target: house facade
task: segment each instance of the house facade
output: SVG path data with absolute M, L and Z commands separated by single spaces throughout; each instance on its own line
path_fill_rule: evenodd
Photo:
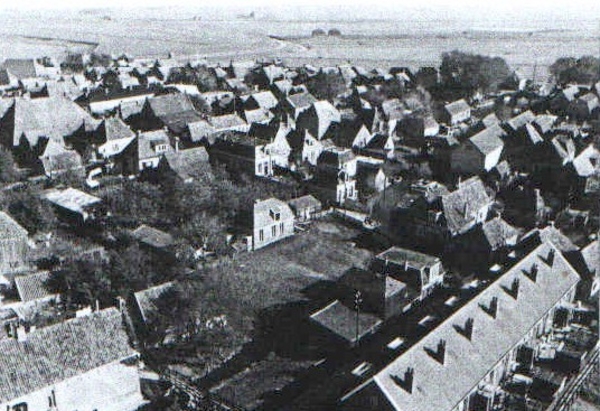
M 288 204 L 275 198 L 271 198 L 263 201 L 258 201 L 254 204 L 253 215 L 252 250 L 257 250 L 288 237 L 293 236 L 294 232 L 294 215 Z

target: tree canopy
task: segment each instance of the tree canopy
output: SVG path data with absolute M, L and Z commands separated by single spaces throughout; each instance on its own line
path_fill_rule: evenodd
M 592 56 L 583 56 L 577 59 L 573 57 L 568 57 L 560 58 L 553 63 L 549 68 L 550 73 L 552 74 L 557 82 L 563 84 L 569 83 L 590 84 L 599 80 L 600 78 L 600 60 Z
M 510 75 L 511 71 L 505 60 L 499 57 L 491 57 L 480 55 L 460 52 L 456 50 L 448 53 L 443 53 L 440 69 L 442 84 L 442 89 L 447 89 L 455 94 L 451 98 L 466 97 L 470 97 L 479 91 L 488 92 L 497 90 L 499 85 Z

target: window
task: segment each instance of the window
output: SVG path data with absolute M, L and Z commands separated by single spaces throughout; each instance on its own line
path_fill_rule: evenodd
M 262 174 L 262 163 L 259 163 L 258 166 L 258 174 Z
M 282 223 L 284 222 L 280 223 L 280 234 L 283 235 L 284 231 L 284 223 Z
M 12 408 L 13 411 L 27 411 L 28 409 L 27 403 L 21 403 L 14 405 Z
M 259 241 L 262 241 L 260 242 L 264 241 L 264 230 L 260 229 L 259 232 Z
M 277 229 L 276 231 L 277 228 L 275 224 L 273 227 L 272 225 L 272 237 L 276 237 L 277 233 Z

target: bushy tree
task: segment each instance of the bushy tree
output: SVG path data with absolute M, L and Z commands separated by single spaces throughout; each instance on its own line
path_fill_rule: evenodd
M 57 220 L 52 206 L 41 198 L 41 194 L 39 190 L 31 185 L 24 184 L 9 190 L 3 190 L 0 194 L 0 208 L 8 213 L 31 234 L 48 231 L 55 229 L 57 224 Z
M 15 161 L 11 152 L 0 146 L 0 183 L 12 183 L 20 179 L 21 176 L 17 168 Z
M 571 57 L 558 58 L 549 68 L 550 73 L 552 74 L 558 83 L 564 84 L 569 83 L 590 84 L 599 80 L 600 78 L 600 60 L 592 56 L 583 56 L 578 59 Z
M 460 52 L 456 50 L 448 53 L 443 53 L 440 71 L 442 82 L 442 87 L 451 90 L 456 94 L 454 97 L 469 97 L 479 91 L 486 92 L 495 91 L 498 87 L 510 74 L 510 69 L 506 62 L 500 57 L 491 57 L 480 55 Z

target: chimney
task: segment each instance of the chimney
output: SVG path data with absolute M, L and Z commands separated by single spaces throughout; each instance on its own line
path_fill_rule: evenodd
M 555 249 L 551 248 L 548 253 L 547 257 L 542 259 L 544 260 L 543 261 L 550 267 L 554 266 L 553 265 L 555 254 Z
M 511 285 L 511 294 L 515 300 L 519 297 L 518 296 L 520 282 L 518 278 L 514 278 Z
M 179 146 L 180 142 L 180 138 L 179 137 L 175 137 L 175 151 L 178 152 L 179 152 L 180 148 Z
M 395 375 L 391 375 L 392 380 L 399 386 L 403 389 L 410 394 L 412 393 L 414 378 L 414 368 L 410 367 L 405 371 L 403 379 Z
M 446 342 L 443 338 L 438 342 L 437 351 L 437 360 L 443 365 L 445 361 L 446 346 Z

